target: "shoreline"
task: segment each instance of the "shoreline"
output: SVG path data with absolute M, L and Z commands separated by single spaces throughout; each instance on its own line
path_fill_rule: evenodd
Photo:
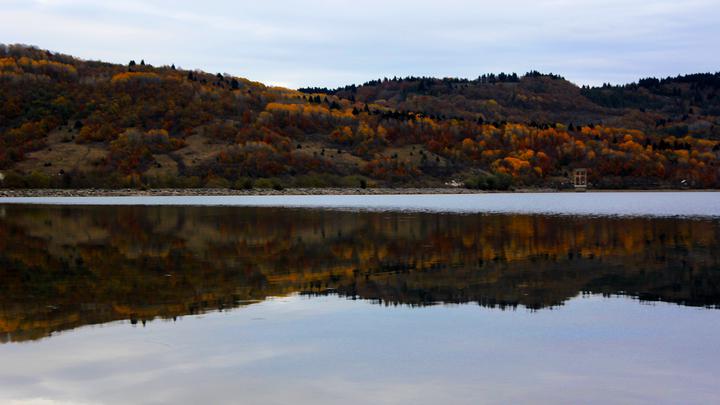
M 559 190 L 547 188 L 533 188 L 498 191 L 474 190 L 462 188 L 313 188 L 290 188 L 281 190 L 267 189 L 236 190 L 229 189 L 199 188 L 201 189 L 151 189 L 147 190 L 129 189 L 0 189 L 0 198 L 33 197 L 109 197 L 132 196 L 290 196 L 313 195 L 410 195 L 451 194 L 534 193 L 576 193 L 576 190 Z M 634 189 L 607 190 L 593 189 L 586 192 L 717 192 L 718 189 Z

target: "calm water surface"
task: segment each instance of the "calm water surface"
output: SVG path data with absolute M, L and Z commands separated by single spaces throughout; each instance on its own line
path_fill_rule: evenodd
M 531 214 L 524 211 L 499 213 L 475 200 L 474 210 L 428 209 L 450 199 L 421 199 L 425 207 L 352 206 L 347 199 L 322 198 L 331 208 L 264 207 L 245 203 L 226 204 L 62 205 L 59 199 L 49 205 L 0 203 L 0 403 L 390 403 L 719 403 L 720 395 L 720 216 L 698 207 L 713 205 L 717 193 L 663 193 L 684 206 L 661 211 L 661 203 L 646 202 L 596 216 Z M 598 206 L 631 206 L 604 197 L 591 199 Z M 556 200 L 562 211 L 573 211 L 571 202 Z
M 9 203 L 67 205 L 111 205 L 216 206 L 297 207 L 347 209 L 369 211 L 402 211 L 480 213 L 511 213 L 607 216 L 647 216 L 720 217 L 720 192 L 589 192 L 585 193 L 528 193 L 516 194 L 500 193 L 453 195 L 328 195 L 264 196 L 192 196 L 116 197 L 34 197 L 0 198 L 0 203 Z

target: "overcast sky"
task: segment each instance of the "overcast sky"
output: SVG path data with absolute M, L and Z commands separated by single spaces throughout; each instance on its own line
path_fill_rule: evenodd
M 84 58 L 126 63 L 133 58 L 157 65 L 169 64 L 231 74 L 271 84 L 293 87 L 346 85 L 383 77 L 417 75 L 473 78 L 485 72 L 525 72 L 533 69 L 560 74 L 578 84 L 626 83 L 644 77 L 720 70 L 720 0 L 515 0 L 493 1 L 450 0 L 435 1 L 317 0 L 294 1 L 290 0 L 239 1 L 225 0 L 186 1 L 139 0 L 0 0 L 0 43 L 24 43 Z

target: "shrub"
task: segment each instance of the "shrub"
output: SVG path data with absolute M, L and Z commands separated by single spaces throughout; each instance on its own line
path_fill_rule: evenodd
M 244 177 L 242 177 L 235 181 L 232 188 L 238 190 L 249 190 L 253 189 L 253 180 L 250 178 Z
M 36 171 L 33 171 L 27 178 L 26 182 L 29 188 L 48 188 L 51 183 L 51 178 L 47 174 Z
M 205 187 L 210 188 L 216 189 L 220 189 L 229 188 L 231 184 L 228 180 L 222 177 L 216 176 L 210 176 L 206 179 L 205 183 Z
M 497 173 L 493 174 L 484 174 L 471 177 L 465 180 L 465 187 L 469 189 L 492 190 L 508 190 L 512 184 L 512 178 L 510 175 L 503 173 Z
M 263 178 L 256 180 L 254 184 L 255 187 L 261 189 L 268 189 L 273 188 L 273 184 L 272 180 L 266 178 Z

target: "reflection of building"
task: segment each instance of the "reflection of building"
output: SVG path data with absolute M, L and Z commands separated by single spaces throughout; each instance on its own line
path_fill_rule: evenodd
M 575 189 L 579 190 L 583 190 L 587 189 L 587 169 L 583 168 L 573 170 L 573 184 Z

